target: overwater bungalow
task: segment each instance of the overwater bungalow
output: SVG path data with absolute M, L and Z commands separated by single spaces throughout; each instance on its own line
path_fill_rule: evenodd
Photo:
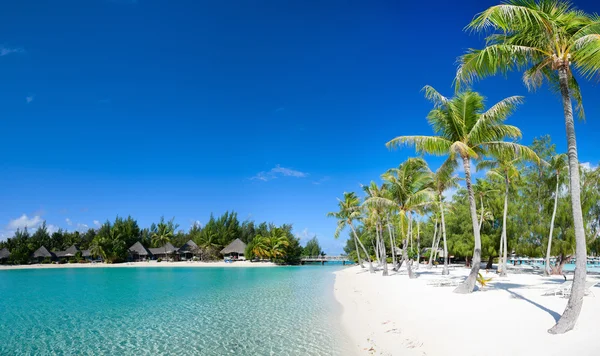
M 0 250 L 0 263 L 6 263 L 8 260 L 10 256 L 10 251 L 6 248 L 4 248 Z
M 53 253 L 49 251 L 43 246 L 42 246 L 36 250 L 33 254 L 33 259 L 40 263 L 45 259 L 47 258 L 51 260 L 52 260 L 56 259 L 56 255 Z
M 170 243 L 166 243 L 164 246 L 156 248 L 150 248 L 148 249 L 153 257 L 153 258 L 157 259 L 160 258 L 163 260 L 169 260 L 169 255 L 172 261 L 178 260 L 178 255 L 177 253 L 179 249 L 175 247 Z
M 152 256 L 151 252 L 147 249 L 138 241 L 128 249 L 132 260 L 137 262 L 141 261 L 145 261 L 152 257 Z
M 179 247 L 178 253 L 181 259 L 184 260 L 189 260 L 193 259 L 194 255 L 198 253 L 198 247 L 196 243 L 195 243 L 191 240 L 190 240 L 184 244 L 180 249 Z
M 245 260 L 245 256 L 244 256 L 247 245 L 242 241 L 238 238 L 237 238 L 219 252 L 223 255 L 225 260 Z

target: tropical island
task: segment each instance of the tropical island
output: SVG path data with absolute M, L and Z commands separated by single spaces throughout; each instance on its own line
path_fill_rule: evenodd
M 86 232 L 58 230 L 50 234 L 45 222 L 31 235 L 27 229 L 17 230 L 13 237 L 0 242 L 0 265 L 21 265 L 76 264 L 101 263 L 118 265 L 127 262 L 178 262 L 182 261 L 195 262 L 213 262 L 223 260 L 228 263 L 239 261 L 259 261 L 282 265 L 299 265 L 302 256 L 318 256 L 324 254 L 315 235 L 303 248 L 300 244 L 300 240 L 292 232 L 292 225 L 288 224 L 278 226 L 264 222 L 259 223 L 249 220 L 240 223 L 235 212 L 226 212 L 217 218 L 211 215 L 206 225 L 193 224 L 188 231 L 178 230 L 179 226 L 174 219 L 166 220 L 162 218 L 158 223 L 154 223 L 148 228 L 140 228 L 136 220 L 130 216 L 123 218 L 117 216 L 113 222 L 107 221 L 98 229 L 89 228 Z

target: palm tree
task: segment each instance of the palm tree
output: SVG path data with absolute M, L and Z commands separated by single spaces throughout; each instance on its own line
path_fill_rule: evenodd
M 106 253 L 103 247 L 104 243 L 104 238 L 102 237 L 98 237 L 93 240 L 93 241 L 90 247 L 90 254 L 93 256 L 98 257 L 98 256 L 102 257 L 104 263 L 105 261 L 106 263 Z
M 480 161 L 477 165 L 477 169 L 489 169 L 488 173 L 489 175 L 498 177 L 503 180 L 505 185 L 504 200 L 501 240 L 503 254 L 502 261 L 502 267 L 499 275 L 505 278 L 507 269 L 507 230 L 506 225 L 507 221 L 508 205 L 509 192 L 512 180 L 519 177 L 519 171 L 516 164 L 529 157 L 537 157 L 536 153 L 527 147 L 522 147 L 518 155 L 511 151 L 503 151 L 496 154 L 490 159 Z
M 403 254 L 402 261 L 407 263 L 407 271 L 410 278 L 415 278 L 412 269 L 412 262 L 409 260 L 407 251 L 408 245 L 408 240 L 412 239 L 412 223 L 413 219 L 412 214 L 420 212 L 431 200 L 433 193 L 431 186 L 431 172 L 424 159 L 420 158 L 409 158 L 398 167 L 390 169 L 382 175 L 389 192 L 389 199 L 396 205 L 400 215 L 400 224 L 403 229 L 404 223 L 403 219 L 408 217 L 408 232 L 403 235 Z
M 441 219 L 441 233 L 443 238 L 444 248 L 444 266 L 442 274 L 447 275 L 449 274 L 448 263 L 448 253 L 446 233 L 444 209 L 444 193 L 449 189 L 458 187 L 458 177 L 452 175 L 456 164 L 456 160 L 446 160 L 433 175 L 433 185 L 436 195 L 436 201 L 438 205 Z
M 558 154 L 552 157 L 548 163 L 553 175 L 556 177 L 556 187 L 554 195 L 554 204 L 550 227 L 547 250 L 545 262 L 544 275 L 549 276 L 551 272 L 550 263 L 551 247 L 553 235 L 554 223 L 555 220 L 558 202 L 559 191 L 561 180 L 563 174 L 568 168 L 567 155 L 563 153 L 564 154 Z
M 274 263 L 277 258 L 283 258 L 286 254 L 285 248 L 289 246 L 289 241 L 284 230 L 279 228 L 275 228 L 270 231 L 270 236 L 266 240 L 266 242 L 268 247 L 269 255 Z
M 478 223 L 475 200 L 471 179 L 471 158 L 479 158 L 487 154 L 505 151 L 512 151 L 519 152 L 524 146 L 515 143 L 502 141 L 506 138 L 516 139 L 521 137 L 521 131 L 516 127 L 504 124 L 506 119 L 522 101 L 521 97 L 513 96 L 500 101 L 484 112 L 484 98 L 479 94 L 470 90 L 458 93 L 454 98 L 449 99 L 443 96 L 430 86 L 426 86 L 424 90 L 427 98 L 433 102 L 435 107 L 428 115 L 429 122 L 437 136 L 400 136 L 387 143 L 388 148 L 398 147 L 404 145 L 413 145 L 418 152 L 440 155 L 449 155 L 448 159 L 453 161 L 460 158 L 463 163 L 468 194 L 474 237 L 474 248 L 472 268 L 468 278 L 454 290 L 458 293 L 471 293 L 474 289 L 480 266 L 481 258 L 481 241 Z
M 563 315 L 549 333 L 565 333 L 573 328 L 582 308 L 586 276 L 587 251 L 581 201 L 581 194 L 579 166 L 572 103 L 571 98 L 575 99 L 579 116 L 584 117 L 580 87 L 574 75 L 574 68 L 583 78 L 590 79 L 600 74 L 600 17 L 575 9 L 569 2 L 557 0 L 511 0 L 510 2 L 492 7 L 477 15 L 468 26 L 470 30 L 486 33 L 486 48 L 479 50 L 472 49 L 460 58 L 461 63 L 456 76 L 456 84 L 472 82 L 476 78 L 517 70 L 525 69 L 523 80 L 529 89 L 539 88 L 545 79 L 553 90 L 561 93 L 567 136 L 571 203 L 576 243 L 576 266 L 571 295 Z
M 256 235 L 258 236 L 255 236 L 252 242 L 253 246 L 252 250 L 253 254 L 260 258 L 260 259 L 269 258 L 270 256 L 267 238 L 260 235 Z
M 166 244 L 170 242 L 172 237 L 174 236 L 174 232 L 169 223 L 165 223 L 164 218 L 161 218 L 161 221 L 157 225 L 157 230 L 153 232 L 151 236 L 153 243 L 157 246 L 164 245 L 165 256 L 167 256 L 167 249 Z
M 360 201 L 354 192 L 345 192 L 343 200 L 338 199 L 339 212 L 330 212 L 326 215 L 329 217 L 335 217 L 338 221 L 336 230 L 334 234 L 334 238 L 338 238 L 341 232 L 348 226 L 351 228 L 355 242 L 355 246 L 359 262 L 362 267 L 362 263 L 358 246 L 359 244 L 362 249 L 369 263 L 369 269 L 370 273 L 375 273 L 369 254 L 357 235 L 353 222 L 361 219 Z
M 367 186 L 363 186 L 363 190 L 368 194 L 363 204 L 366 206 L 369 212 L 369 219 L 374 227 L 378 249 L 376 249 L 380 258 L 380 262 L 383 266 L 382 276 L 388 276 L 387 254 L 383 237 L 383 218 L 386 214 L 389 207 L 394 205 L 392 201 L 388 197 L 388 193 L 384 184 L 380 187 L 373 181 Z M 393 251 L 393 243 L 390 236 L 390 243 Z
M 490 184 L 487 180 L 477 179 L 474 185 L 474 191 L 476 195 L 480 201 L 480 209 L 479 230 L 481 231 L 483 224 L 485 220 L 491 220 L 486 218 L 486 214 L 491 214 L 491 212 L 486 210 L 484 206 L 484 198 L 488 195 L 493 192 L 498 192 L 499 190 L 492 188 Z

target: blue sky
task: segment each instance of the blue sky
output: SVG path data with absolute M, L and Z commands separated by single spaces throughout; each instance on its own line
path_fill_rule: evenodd
M 41 221 L 70 230 L 89 227 L 118 215 L 133 215 L 143 227 L 163 216 L 174 217 L 185 230 L 195 221 L 206 222 L 211 212 L 237 211 L 240 218 L 294 224 L 295 231 L 303 240 L 316 234 L 328 253 L 340 253 L 345 238 L 334 241 L 335 221 L 325 218 L 326 212 L 336 210 L 336 198 L 365 184 L 414 153 L 410 150 L 389 152 L 384 144 L 397 135 L 432 133 L 424 118 L 431 107 L 419 90 L 428 83 L 449 96 L 458 56 L 470 47 L 481 47 L 481 38 L 462 31 L 473 15 L 498 1 L 434 1 L 405 4 L 394 1 L 246 1 L 224 2 L 144 0 L 22 1 L 7 2 L 0 13 L 0 132 L 0 240 L 9 236 L 19 226 L 37 227 Z M 526 95 L 526 103 L 508 122 L 521 127 L 527 145 L 536 135 L 551 134 L 560 150 L 564 150 L 566 141 L 560 100 L 544 88 L 529 94 L 517 75 L 491 78 L 474 85 L 492 103 L 511 95 Z M 580 160 L 594 165 L 600 160 L 597 143 L 600 126 L 599 88 L 594 82 L 582 85 L 588 121 L 577 123 Z M 588 11 L 600 11 L 592 2 L 576 1 L 578 6 Z

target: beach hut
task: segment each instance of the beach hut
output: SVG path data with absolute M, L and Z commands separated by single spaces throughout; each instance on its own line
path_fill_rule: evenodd
M 54 253 L 57 259 L 67 259 L 71 258 L 75 256 L 79 250 L 75 245 L 73 245 L 64 251 L 55 251 Z
M 0 250 L 0 263 L 6 263 L 8 260 L 10 256 L 10 253 L 8 249 L 6 248 L 4 248 Z
M 133 245 L 129 248 L 129 252 L 133 261 L 144 261 L 148 259 L 151 255 L 150 251 L 147 249 L 138 241 Z
M 173 260 L 177 260 L 178 255 L 178 251 L 179 249 L 175 247 L 170 243 L 166 243 L 164 246 L 156 248 L 152 248 L 148 249 L 154 258 L 158 259 L 159 258 L 166 260 L 168 259 L 169 255 L 172 255 Z
M 33 257 L 38 263 L 47 258 L 51 260 L 56 259 L 56 255 L 53 253 L 49 251 L 43 246 L 42 246 L 36 250 L 33 254 Z
M 225 260 L 245 260 L 244 254 L 247 246 L 244 242 L 237 238 L 219 252 L 224 256 Z
M 184 244 L 178 251 L 180 256 L 187 260 L 192 259 L 194 255 L 198 252 L 198 247 L 196 243 L 195 243 L 191 240 L 190 240 Z

